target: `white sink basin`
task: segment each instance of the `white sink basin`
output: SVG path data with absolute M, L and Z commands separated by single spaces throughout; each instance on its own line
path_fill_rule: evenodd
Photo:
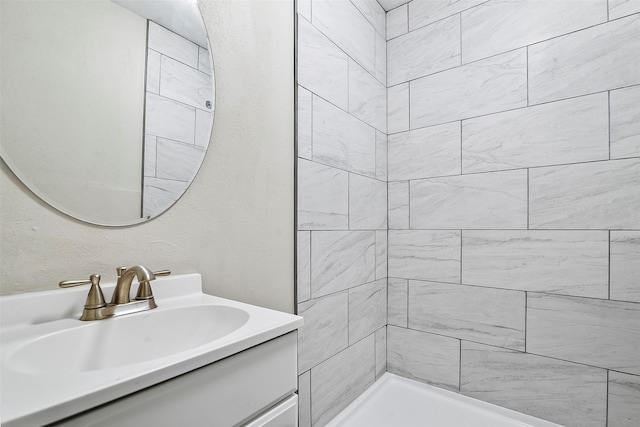
M 302 325 L 301 317 L 212 296 L 202 293 L 201 277 L 197 274 L 159 278 L 151 283 L 158 307 L 152 310 L 104 320 L 85 322 L 79 319 L 88 289 L 83 287 L 0 297 L 1 329 L 0 333 L 1 371 L 1 423 L 3 427 L 16 427 L 48 424 L 178 376 L 222 359 L 292 331 Z M 114 284 L 103 285 L 105 295 L 111 295 Z
M 179 353 L 209 343 L 233 332 L 245 324 L 249 318 L 248 312 L 238 308 L 220 305 L 203 305 L 162 310 L 152 310 L 102 321 L 86 322 L 73 328 L 66 329 L 34 338 L 17 347 L 8 357 L 6 363 L 11 368 L 24 373 L 39 374 L 54 372 L 73 372 L 103 370 L 126 365 L 141 363 Z

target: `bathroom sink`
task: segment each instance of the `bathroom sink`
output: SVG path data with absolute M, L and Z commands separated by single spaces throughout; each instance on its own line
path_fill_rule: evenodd
M 3 427 L 46 425 L 183 375 L 293 331 L 303 323 L 301 317 L 209 295 L 203 293 L 200 274 L 185 274 L 153 280 L 152 287 L 158 307 L 151 310 L 95 321 L 79 321 L 88 289 L 81 287 L 0 297 L 1 409 L 1 423 Z M 104 284 L 105 295 L 112 294 L 114 284 Z
M 162 310 L 152 310 L 132 315 L 91 322 L 79 322 L 78 326 L 39 336 L 25 342 L 8 355 L 7 365 L 18 371 L 32 374 L 57 372 L 74 372 L 104 370 L 126 365 L 141 363 L 179 353 L 212 342 L 233 332 L 246 323 L 249 318 L 247 311 L 238 308 L 220 305 L 201 305 Z

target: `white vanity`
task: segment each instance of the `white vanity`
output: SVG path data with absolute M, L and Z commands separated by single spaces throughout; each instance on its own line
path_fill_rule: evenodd
M 198 273 L 156 279 L 151 283 L 158 308 L 115 318 L 93 321 L 79 321 L 87 293 L 86 287 L 24 294 L 0 298 L 2 329 L 0 338 L 2 357 L 1 366 L 2 426 L 9 427 L 49 425 L 80 426 L 265 426 L 274 427 L 297 426 L 297 346 L 296 329 L 302 325 L 302 317 L 202 294 L 201 277 Z M 114 284 L 102 286 L 106 294 L 111 295 Z

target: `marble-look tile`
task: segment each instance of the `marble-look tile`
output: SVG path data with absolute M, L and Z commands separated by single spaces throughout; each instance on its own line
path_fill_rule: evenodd
M 611 231 L 610 254 L 610 299 L 615 300 L 640 302 L 640 231 Z
M 387 315 L 387 279 L 382 279 L 371 283 L 362 285 L 349 289 L 349 345 L 352 345 L 386 325 Z
M 526 49 L 519 49 L 418 79 L 411 82 L 410 117 L 411 128 L 417 128 L 523 107 L 527 105 L 527 60 Z
M 387 334 L 386 325 L 375 332 L 375 352 L 376 360 L 375 364 L 376 372 L 376 380 L 382 376 L 386 371 L 386 366 Z
M 365 229 L 370 230 L 387 229 L 387 182 L 369 178 L 354 174 L 350 174 L 349 179 L 349 230 Z
M 460 65 L 460 17 L 456 15 L 398 37 L 388 41 L 387 46 L 387 56 L 388 60 L 387 81 L 390 86 L 405 82 Z
M 473 230 L 462 230 L 462 284 L 487 286 L 499 288 L 552 293 L 607 299 L 608 295 L 608 285 L 609 263 L 608 231 L 493 230 L 489 231 Z
M 352 2 L 378 33 L 383 35 L 385 34 L 386 22 L 385 23 L 386 14 L 384 10 L 376 0 L 351 0 Z
M 464 173 L 482 172 L 527 167 L 605 160 L 609 158 L 609 142 L 608 97 L 606 92 L 597 94 L 469 119 L 462 122 L 462 169 Z
M 610 371 L 609 376 L 608 413 L 608 421 L 607 426 L 612 427 L 636 427 L 640 425 L 640 376 L 636 376 Z
M 384 35 L 376 32 L 375 35 L 375 72 L 374 74 L 377 80 L 383 84 L 386 88 L 387 74 L 387 43 Z
M 189 183 L 187 182 L 168 180 L 148 177 L 144 177 L 143 182 L 143 217 L 148 218 L 153 217 L 163 212 L 175 203 L 185 191 Z
M 465 395 L 570 427 L 603 427 L 606 422 L 606 407 L 607 377 L 606 370 L 520 352 L 462 341 L 461 355 L 460 390 Z M 578 410 L 568 410 L 568 408 L 581 408 Z
M 369 282 L 375 279 L 375 247 L 376 231 L 353 231 L 349 232 L 335 231 L 312 232 L 311 243 L 311 281 L 312 297 L 317 297 Z
M 374 382 L 376 377 L 375 364 L 375 338 L 372 334 L 311 370 L 312 425 L 324 425 L 352 402 Z
M 299 422 L 298 427 L 311 427 L 311 378 L 310 371 L 308 371 L 303 374 L 298 376 L 298 420 Z
M 460 258 L 461 236 L 460 231 L 420 230 L 400 231 L 390 230 L 388 237 L 389 243 L 388 258 L 389 277 L 426 280 L 456 283 L 460 283 Z
M 574 1 L 505 0 L 493 0 L 468 10 L 462 13 L 462 59 L 464 63 L 470 62 L 565 34 L 607 21 L 607 0 L 581 0 L 578 8 Z
M 640 158 L 599 162 L 531 169 L 529 179 L 529 220 L 530 228 L 599 229 L 629 229 L 640 228 Z
M 311 293 L 311 235 L 309 231 L 296 231 L 297 241 L 296 259 L 297 263 L 297 301 L 298 303 L 306 301 L 310 299 Z
M 303 17 L 308 21 L 311 22 L 312 18 L 311 14 L 312 8 L 312 0 L 298 0 L 296 1 L 297 9 L 297 13 Z
M 195 139 L 195 131 L 196 109 L 149 92 L 147 92 L 145 107 L 145 134 L 149 134 L 165 138 L 190 144 L 193 144 Z
M 312 0 L 312 15 L 313 25 L 330 39 L 345 52 L 371 73 L 375 73 L 375 31 L 373 27 L 351 1 Z
M 404 34 L 408 33 L 408 5 L 405 5 L 389 11 L 386 16 L 386 36 L 387 40 L 389 40 Z
M 402 84 L 390 87 L 387 90 L 388 132 L 390 134 L 405 131 L 409 129 L 409 83 Z
M 356 117 L 380 131 L 386 132 L 386 87 L 354 61 L 349 59 L 349 112 Z
M 609 8 L 609 19 L 611 20 L 626 16 L 632 14 L 640 12 L 640 0 L 608 0 Z
M 384 9 L 385 11 L 389 11 L 409 2 L 411 0 L 378 0 L 378 1 Z
M 312 102 L 313 96 L 309 91 L 298 85 L 297 102 L 297 154 L 299 158 L 312 159 Z
M 410 181 L 410 219 L 411 229 L 475 229 L 479 228 L 492 229 L 527 228 L 527 170 L 507 171 Z
M 198 70 L 206 74 L 213 75 L 213 66 L 211 61 L 211 57 L 208 49 L 198 46 Z
M 527 351 L 538 354 L 590 365 L 602 367 L 636 375 L 640 374 L 640 323 L 640 304 L 575 297 L 566 297 L 532 293 L 528 293 L 527 302 Z
M 408 280 L 404 279 L 388 278 L 388 303 L 387 316 L 388 324 L 406 328 L 408 325 Z
M 144 177 L 156 177 L 156 160 L 157 156 L 156 145 L 156 136 L 146 134 L 144 141 Z
M 452 122 L 446 124 L 413 130 L 388 136 L 388 170 L 389 180 L 397 181 L 449 175 L 457 175 L 461 173 L 461 129 L 460 122 Z
M 183 37 L 149 20 L 148 35 L 148 47 L 160 53 L 183 63 L 195 69 L 198 69 L 198 50 L 199 46 Z
M 205 111 L 200 109 L 196 109 L 195 137 L 195 145 L 206 150 L 208 148 L 211 137 L 213 124 L 213 112 Z
M 380 180 L 387 181 L 388 157 L 388 146 L 387 137 L 386 133 L 378 131 L 376 133 L 376 178 Z
M 346 110 L 348 106 L 348 56 L 319 31 L 304 19 L 298 19 L 298 66 L 297 71 L 298 83 L 319 96 Z
M 409 181 L 404 181 L 400 182 L 388 182 L 388 223 L 389 229 L 409 229 Z
M 457 339 L 435 335 L 394 326 L 387 326 L 387 368 L 389 372 L 408 378 L 427 383 L 443 388 L 458 391 L 459 385 L 460 341 Z
M 534 104 L 632 85 L 640 83 L 640 14 L 631 16 L 599 25 L 533 45 L 528 48 L 528 79 L 529 103 Z
M 349 189 L 349 177 L 347 172 L 299 158 L 298 165 L 298 230 L 332 229 L 348 229 Z
M 610 92 L 611 148 L 611 158 L 623 158 L 627 157 L 640 156 L 640 85 L 627 88 L 616 90 Z
M 147 48 L 147 58 L 146 81 L 146 90 L 153 93 L 158 94 L 160 93 L 160 76 L 161 58 L 161 54 L 157 52 Z
M 313 98 L 313 159 L 317 161 L 349 171 L 373 177 L 376 171 L 376 130 L 353 116 L 318 97 Z
M 376 271 L 375 275 L 376 279 L 381 279 L 387 277 L 387 229 L 383 230 L 376 230 Z
M 439 1 L 413 1 L 409 3 L 409 28 L 411 32 L 416 29 L 456 14 L 487 1 L 488 0 L 441 0 Z
M 298 373 L 301 374 L 344 349 L 348 346 L 348 317 L 349 313 L 348 300 L 348 292 L 345 291 L 324 297 L 314 299 L 298 304 L 298 315 L 304 317 L 304 325 L 298 329 Z
M 198 170 L 204 158 L 206 151 L 201 148 L 194 145 L 180 143 L 162 138 L 158 137 L 156 145 L 157 164 L 156 165 L 156 177 L 159 178 L 187 182 L 191 182 Z
M 525 351 L 525 309 L 526 299 L 525 292 L 441 283 L 410 280 L 408 295 L 408 327 L 416 330 L 513 349 Z

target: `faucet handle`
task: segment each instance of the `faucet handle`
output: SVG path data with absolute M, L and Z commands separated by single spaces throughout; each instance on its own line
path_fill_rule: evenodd
M 139 285 L 136 296 L 135 300 L 143 300 L 152 298 L 153 296 L 152 290 L 149 281 L 144 281 L 139 283 Z M 167 276 L 172 273 L 168 270 L 161 270 L 153 273 L 154 276 Z
M 116 268 L 117 276 L 119 279 L 122 275 L 127 269 L 127 267 L 118 267 L 119 268 Z
M 101 276 L 96 274 L 91 275 L 89 280 L 81 280 L 63 281 L 59 283 L 59 286 L 63 288 L 77 286 L 87 284 L 91 284 L 91 287 L 85 303 L 85 309 L 92 309 L 104 307 L 106 306 L 103 293 L 99 284 Z
M 169 270 L 159 270 L 161 271 L 156 271 L 152 273 L 156 276 L 167 276 L 171 274 L 171 271 Z

